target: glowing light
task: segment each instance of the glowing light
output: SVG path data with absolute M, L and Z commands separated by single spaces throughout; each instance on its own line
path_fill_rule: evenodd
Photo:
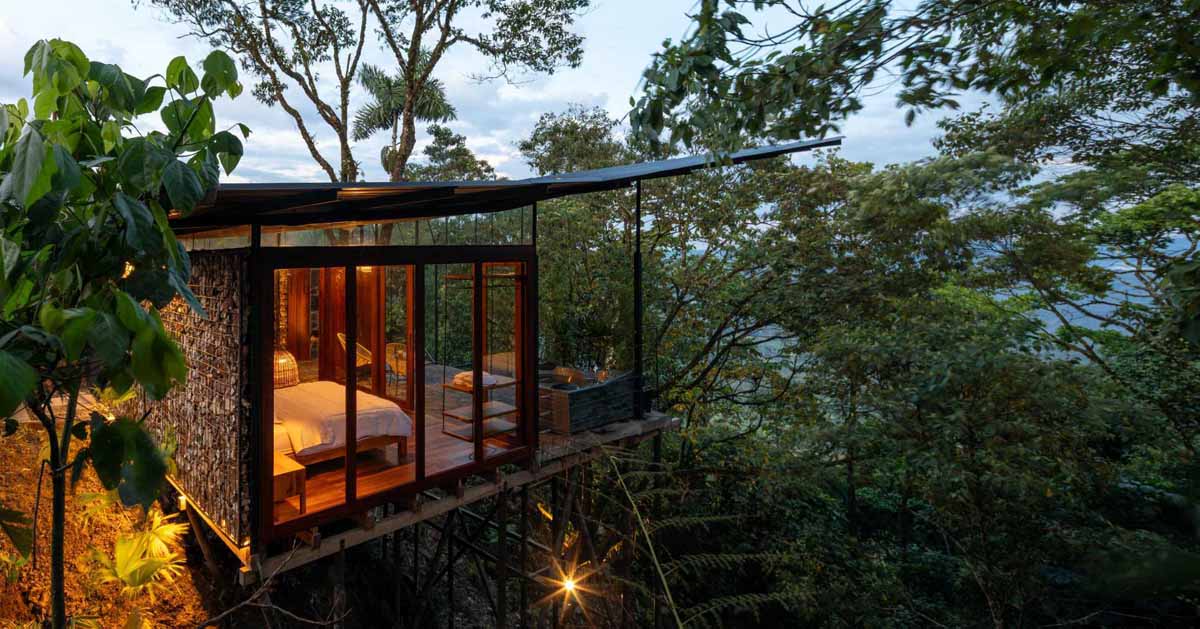
M 124 266 L 124 270 L 122 276 L 122 280 L 127 278 L 135 271 L 134 267 L 131 262 L 126 262 Z
M 564 591 L 568 593 L 574 593 L 576 585 L 574 580 L 570 578 L 566 578 L 563 582 L 562 586 Z

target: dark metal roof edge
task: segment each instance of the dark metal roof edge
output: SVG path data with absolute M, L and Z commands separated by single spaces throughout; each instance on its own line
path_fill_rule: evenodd
M 468 212 L 485 211 L 490 195 L 495 195 L 493 202 L 501 202 L 515 196 L 527 198 L 528 202 L 620 188 L 641 180 L 683 175 L 700 169 L 764 159 L 842 144 L 843 136 L 749 148 L 724 155 L 709 153 L 553 175 L 513 180 L 465 181 L 337 182 L 223 183 L 197 206 L 190 216 L 171 219 L 176 226 L 194 229 L 256 223 L 269 224 L 292 212 L 320 222 L 320 207 L 325 206 L 332 220 L 343 220 L 343 213 L 371 213 L 391 207 L 410 210 L 426 209 L 431 203 L 444 204 L 435 214 L 453 214 L 456 207 Z

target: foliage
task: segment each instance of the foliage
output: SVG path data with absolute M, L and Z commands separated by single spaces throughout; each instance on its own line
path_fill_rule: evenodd
M 1193 103 L 1200 92 L 1187 25 L 1200 10 L 1191 0 L 1160 0 L 1132 3 L 1007 0 L 981 3 L 975 0 L 923 0 L 914 7 L 902 7 L 890 0 L 861 0 L 824 4 L 798 0 L 767 0 L 745 4 L 736 0 L 704 0 L 694 17 L 692 32 L 679 42 L 667 41 L 644 74 L 644 90 L 630 117 L 635 131 L 651 139 L 667 129 L 672 139 L 694 144 L 729 146 L 747 137 L 769 136 L 787 138 L 826 133 L 863 108 L 863 94 L 890 76 L 899 79 L 898 105 L 907 109 L 908 123 L 922 110 L 958 106 L 957 96 L 968 89 L 992 93 L 1006 102 L 1028 99 L 1048 105 L 1040 111 L 1056 120 L 1053 104 L 1058 97 L 1087 98 L 1101 110 L 1130 113 L 1160 98 L 1168 112 Z M 1133 83 L 1137 90 L 1115 99 L 1114 84 Z M 1044 121 L 1024 127 L 1028 133 L 1041 133 Z M 1101 125 L 1121 119 L 1094 117 Z
M 366 39 L 377 34 L 394 60 L 399 81 L 386 105 L 394 113 L 398 104 L 399 135 L 383 153 L 393 182 L 401 179 L 415 146 L 419 109 L 439 100 L 425 93 L 441 89 L 433 74 L 444 55 L 454 47 L 473 49 L 491 64 L 495 74 L 484 78 L 506 77 L 517 71 L 551 73 L 561 66 L 577 67 L 581 60 L 583 38 L 571 30 L 578 13 L 590 6 L 590 0 L 359 0 L 344 7 L 337 4 L 280 0 L 266 2 L 211 0 L 150 0 L 188 27 L 191 34 L 237 55 L 244 69 L 256 77 L 255 96 L 267 106 L 279 105 L 293 120 L 312 157 L 332 181 L 354 181 L 361 169 L 351 150 L 350 92 L 365 67 L 359 64 Z M 289 93 L 296 88 L 316 110 L 316 121 L 337 137 L 338 155 L 332 158 L 322 151 L 312 120 Z M 330 99 L 320 77 L 333 75 L 336 99 Z M 439 115 L 425 119 L 443 118 L 447 110 L 438 106 Z M 395 126 L 396 114 L 384 117 Z M 377 104 L 386 104 L 375 94 Z
M 176 516 L 165 516 L 156 508 L 147 512 L 145 520 L 137 530 L 116 539 L 112 557 L 98 551 L 93 551 L 93 558 L 98 563 L 99 577 L 102 583 L 115 583 L 121 586 L 121 594 L 130 599 L 147 597 L 152 604 L 157 596 L 183 572 L 185 559 L 179 551 L 181 537 L 186 534 L 188 528 L 186 524 L 170 521 Z
M 188 376 L 183 355 L 164 329 L 158 312 L 176 297 L 200 312 L 202 308 L 188 287 L 190 261 L 168 226 L 169 215 L 186 215 L 217 183 L 222 170 L 229 174 L 242 156 L 242 142 L 229 130 L 217 130 L 212 101 L 223 95 L 234 97 L 242 90 L 233 60 L 217 51 L 203 60 L 203 74 L 198 76 L 182 56 L 169 61 L 165 73 L 144 80 L 125 74 L 118 66 L 89 60 L 76 45 L 59 39 L 35 43 L 25 57 L 25 71 L 32 77 L 32 107 L 26 99 L 0 108 L 0 238 L 4 271 L 0 275 L 0 363 L 6 376 L 0 390 L 0 415 L 9 416 L 21 405 L 38 420 L 48 436 L 48 461 L 53 483 L 52 610 L 55 627 L 65 623 L 62 583 L 62 538 L 67 475 L 74 482 L 90 462 L 107 490 L 117 490 L 124 504 L 148 504 L 159 494 L 168 463 L 138 419 L 92 414 L 88 422 L 78 415 L 80 392 L 95 387 L 115 399 L 138 387 L 149 399 L 160 399 Z M 166 130 L 138 133 L 137 118 L 156 113 Z M 84 445 L 72 452 L 72 440 Z
M 410 165 L 405 172 L 405 178 L 416 181 L 471 181 L 496 179 L 494 168 L 485 160 L 478 159 L 466 145 L 466 137 L 453 133 L 449 128 L 439 125 L 431 125 L 427 131 L 433 141 L 422 150 L 427 161 Z
M 381 163 L 385 171 L 392 172 L 392 161 L 395 157 L 399 128 L 405 107 L 406 93 L 403 76 L 390 76 L 375 66 L 364 64 L 359 82 L 371 94 L 372 100 L 355 114 L 353 137 L 355 141 L 365 140 L 377 132 L 391 130 L 391 143 L 381 148 Z M 413 114 L 416 120 L 444 122 L 456 118 L 456 110 L 447 100 L 444 87 L 438 79 L 430 78 L 420 91 L 422 98 L 416 105 Z

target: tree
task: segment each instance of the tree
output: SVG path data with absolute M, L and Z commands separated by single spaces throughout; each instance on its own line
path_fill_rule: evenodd
M 390 76 L 378 68 L 370 65 L 364 65 L 360 79 L 361 84 L 371 95 L 373 100 L 358 111 L 355 117 L 353 139 L 359 142 L 380 131 L 391 131 L 391 143 L 381 149 L 380 160 L 385 172 L 392 173 L 391 163 L 395 156 L 399 129 L 404 107 L 405 93 L 402 76 Z M 431 78 L 422 90 L 422 100 L 417 106 L 414 114 L 417 120 L 443 122 L 456 119 L 456 111 L 447 100 L 444 88 L 439 80 Z
M 439 125 L 432 125 L 426 130 L 433 140 L 423 151 L 427 163 L 411 165 L 405 173 L 406 178 L 417 181 L 468 181 L 497 179 L 494 169 L 486 160 L 478 159 L 466 145 L 466 137 L 453 133 L 449 128 Z
M 880 78 L 895 75 L 902 87 L 896 98 L 910 123 L 920 110 L 958 106 L 957 95 L 967 90 L 987 91 L 1007 103 L 1068 97 L 1089 99 L 1102 112 L 1126 114 L 1155 103 L 1170 104 L 1176 114 L 1190 119 L 1200 91 L 1197 63 L 1188 25 L 1200 16 L 1200 7 L 1188 0 L 1155 0 L 1133 3 L 1099 1 L 1061 2 L 1049 0 L 921 0 L 913 10 L 903 10 L 890 0 L 862 0 L 825 4 L 796 0 L 753 2 L 753 21 L 735 0 L 704 0 L 693 18 L 693 32 L 679 43 L 667 41 L 644 74 L 645 88 L 630 117 L 634 130 L 654 139 L 666 128 L 673 138 L 692 145 L 700 140 L 727 146 L 743 137 L 767 136 L 789 138 L 828 132 L 862 108 L 862 94 Z M 1124 123 L 1134 115 L 1095 116 L 1090 119 L 1099 126 Z M 1113 99 L 1112 85 L 1135 84 L 1138 89 L 1127 98 Z
M 446 52 L 459 45 L 475 50 L 489 61 L 495 71 L 489 78 L 508 77 L 516 70 L 551 73 L 564 64 L 575 68 L 581 61 L 583 38 L 571 31 L 577 13 L 591 4 L 588 0 L 356 0 L 349 12 L 333 5 L 297 0 L 150 0 L 189 27 L 190 32 L 238 55 L 244 68 L 259 79 L 254 95 L 269 106 L 278 103 L 293 119 L 312 156 L 332 181 L 353 181 L 360 169 L 351 152 L 349 96 L 356 79 L 369 20 L 395 60 L 404 97 L 399 116 L 399 135 L 390 162 L 390 179 L 399 181 L 415 146 L 418 109 L 427 100 L 423 93 L 432 86 L 431 76 Z M 310 130 L 300 109 L 288 99 L 288 89 L 294 85 L 316 109 L 320 120 L 339 140 L 338 168 L 319 150 L 315 132 Z M 330 104 L 321 93 L 320 71 L 332 62 L 337 100 Z M 479 30 L 467 30 L 469 22 L 483 25 Z
M 182 56 L 171 60 L 164 73 L 143 80 L 126 74 L 118 66 L 88 59 L 75 44 L 58 39 L 37 42 L 25 56 L 25 72 L 32 76 L 32 109 L 26 99 L 0 108 L 0 243 L 3 252 L 0 279 L 0 374 L 0 416 L 6 417 L 6 434 L 18 428 L 11 415 L 23 404 L 47 433 L 53 493 L 51 620 L 56 628 L 66 626 L 63 574 L 63 535 L 68 477 L 73 483 L 90 463 L 106 489 L 116 489 L 123 503 L 148 505 L 159 495 L 167 468 L 165 456 L 137 418 L 79 414 L 80 395 L 92 389 L 101 400 L 121 399 L 139 388 L 151 399 L 160 399 L 188 376 L 183 355 L 163 328 L 157 311 L 177 297 L 203 311 L 188 287 L 190 268 L 187 253 L 171 232 L 168 215 L 189 213 L 217 183 L 222 169 L 229 174 L 243 155 L 241 140 L 228 130 L 217 130 L 212 102 L 222 95 L 234 97 L 242 91 L 234 61 L 219 51 L 203 60 L 203 75 L 198 77 Z M 167 132 L 137 133 L 137 118 L 158 113 Z

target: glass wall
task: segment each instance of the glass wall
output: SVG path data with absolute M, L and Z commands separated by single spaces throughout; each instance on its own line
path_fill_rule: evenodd
M 435 245 L 458 246 L 487 245 L 526 245 L 532 243 L 532 206 L 527 206 L 503 211 L 444 217 L 372 222 L 363 221 L 292 226 L 263 226 L 262 245 L 267 247 L 320 246 L 394 246 Z
M 412 344 L 409 310 L 412 266 L 361 266 L 356 268 L 357 279 L 355 317 L 358 354 L 364 357 L 364 364 L 356 379 L 358 392 L 357 405 L 358 451 L 355 462 L 356 494 L 359 498 L 411 482 L 415 479 L 413 423 L 412 361 L 416 358 L 408 351 Z
M 473 316 L 474 264 L 445 264 L 425 266 L 424 345 L 427 357 L 424 382 L 427 425 L 435 429 L 428 431 L 425 460 L 426 475 L 432 475 L 474 463 L 474 424 L 475 390 L 473 386 L 474 350 Z
M 527 360 L 526 265 L 518 262 L 473 262 L 448 264 L 368 265 L 274 270 L 271 299 L 273 386 L 269 400 L 273 427 L 272 523 L 304 527 L 323 511 L 410 484 L 417 480 L 478 465 L 524 445 L 523 419 L 531 415 L 526 387 L 532 384 L 523 370 Z
M 484 263 L 482 267 L 483 274 L 482 309 L 484 313 L 483 352 L 485 434 L 487 438 L 485 457 L 501 453 L 521 444 L 523 436 L 519 428 L 525 405 L 523 393 L 523 326 L 525 314 L 522 309 L 525 276 L 524 265 L 517 263 Z
M 273 284 L 274 341 L 273 362 L 273 519 L 277 524 L 345 503 L 344 452 L 347 416 L 345 387 L 346 363 L 344 307 L 338 309 L 336 296 L 344 292 L 344 268 L 277 269 Z

